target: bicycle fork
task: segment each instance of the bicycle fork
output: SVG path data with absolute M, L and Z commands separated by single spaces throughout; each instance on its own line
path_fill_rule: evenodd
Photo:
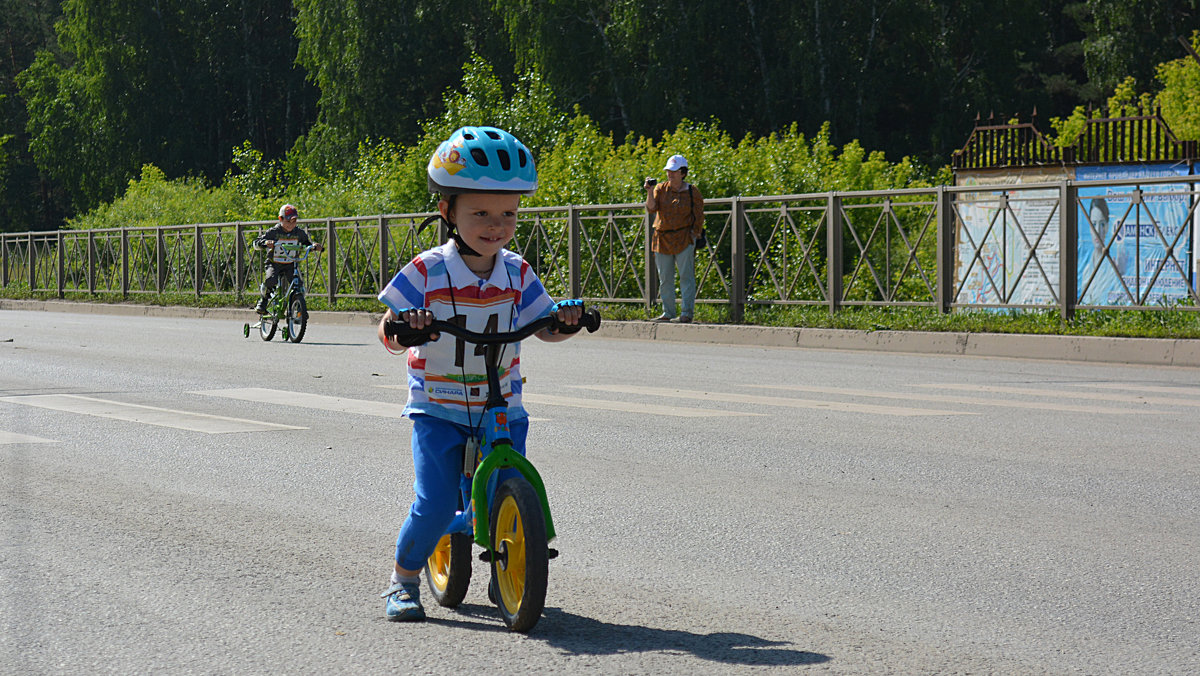
M 527 480 L 534 489 L 540 503 L 545 522 L 547 543 L 556 537 L 544 483 L 533 464 L 513 448 L 507 420 L 507 406 L 500 388 L 498 370 L 499 348 L 493 344 L 485 348 L 485 359 L 489 389 L 488 399 L 483 412 L 484 456 L 475 469 L 471 482 L 470 500 L 465 507 L 473 532 L 474 541 L 486 550 L 488 555 L 495 555 L 490 543 L 489 512 L 490 498 L 495 489 L 494 474 L 502 469 L 514 468 Z

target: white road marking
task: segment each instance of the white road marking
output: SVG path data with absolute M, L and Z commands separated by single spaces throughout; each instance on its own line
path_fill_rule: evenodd
M 769 385 L 747 384 L 746 387 L 801 391 L 853 396 L 924 401 L 944 403 L 1060 411 L 1092 414 L 1123 415 L 1154 413 L 1154 411 L 1146 411 L 1129 408 L 1114 408 L 1013 400 L 993 399 L 955 395 L 924 394 L 907 392 L 890 392 L 814 386 L 788 385 Z M 943 387 L 936 385 L 916 385 L 920 387 Z
M 21 434 L 0 430 L 0 444 L 36 443 L 57 443 L 56 441 L 39 437 Z
M 790 398 L 701 391 L 697 391 L 629 385 L 619 386 L 572 386 L 584 389 L 674 398 L 695 399 L 706 401 L 718 401 L 747 404 L 874 414 L 908 417 L 917 416 L 975 415 L 971 412 L 916 408 L 881 406 L 843 402 L 821 401 Z
M 100 399 L 78 395 L 62 394 L 47 395 L 31 395 L 0 397 L 2 401 L 48 409 L 212 434 L 280 430 L 298 430 L 307 428 L 268 422 L 189 412 Z
M 622 402 L 610 400 L 590 399 L 522 393 L 523 400 L 536 405 L 564 406 L 625 412 L 682 417 L 756 416 L 765 415 L 760 413 L 668 406 L 631 402 Z
M 222 397 L 261 403 L 296 406 L 329 411 L 392 418 L 402 418 L 403 404 L 337 397 L 300 392 L 295 392 L 261 388 L 235 388 L 216 390 L 196 391 L 191 393 L 209 396 Z
M 963 391 L 972 391 L 1031 396 L 1082 399 L 1119 402 L 1133 404 L 1152 404 L 1178 406 L 1200 407 L 1200 400 L 1190 399 L 1179 399 L 1163 397 L 1150 397 L 1126 394 L 1070 391 L 1066 390 L 990 385 L 947 384 L 943 385 L 931 384 L 918 385 L 918 387 L 936 388 Z M 1147 411 L 1130 409 L 1130 413 L 1144 413 Z
M 1170 394 L 1200 398 L 1200 388 L 1180 386 L 1181 387 L 1143 385 L 1120 383 L 1069 383 L 1073 387 L 1083 387 L 1103 389 L 1126 390 Z

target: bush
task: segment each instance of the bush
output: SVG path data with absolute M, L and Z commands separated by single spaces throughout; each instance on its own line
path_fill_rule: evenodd
M 210 188 L 199 178 L 181 178 L 168 181 L 162 171 L 153 165 L 144 165 L 139 178 L 130 180 L 125 193 L 115 201 L 102 205 L 83 215 L 68 221 L 68 227 L 76 229 L 92 229 L 148 227 L 247 220 L 252 207 L 251 200 L 236 190 L 224 187 Z

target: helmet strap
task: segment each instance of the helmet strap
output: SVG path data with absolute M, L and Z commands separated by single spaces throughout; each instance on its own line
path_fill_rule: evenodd
M 483 256 L 467 245 L 457 230 L 453 223 L 448 222 L 450 227 L 450 237 L 456 242 L 460 255 L 465 256 L 475 256 L 479 257 Z
M 425 219 L 418 227 L 416 233 L 418 235 L 429 225 L 435 221 L 440 220 L 445 222 L 448 230 L 450 238 L 454 240 L 458 248 L 460 255 L 467 256 L 482 256 L 466 243 L 458 232 L 455 224 L 444 217 L 439 213 Z

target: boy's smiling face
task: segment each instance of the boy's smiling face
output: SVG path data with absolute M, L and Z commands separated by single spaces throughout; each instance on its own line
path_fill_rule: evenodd
M 458 232 L 467 245 L 486 259 L 493 257 L 512 240 L 515 234 L 520 195 L 495 193 L 465 193 L 457 196 L 452 210 L 447 201 L 440 202 L 439 206 L 444 217 L 456 224 Z

